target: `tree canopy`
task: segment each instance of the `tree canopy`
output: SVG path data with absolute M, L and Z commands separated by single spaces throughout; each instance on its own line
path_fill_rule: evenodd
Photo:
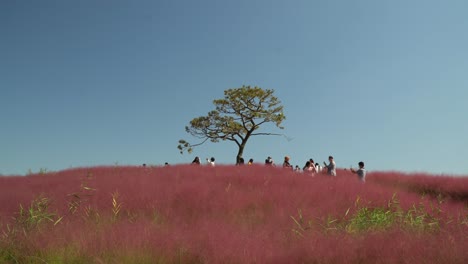
M 190 154 L 194 147 L 202 144 L 209 140 L 210 142 L 229 141 L 234 142 L 238 147 L 236 162 L 239 162 L 247 142 L 252 136 L 269 135 L 282 135 L 277 133 L 262 132 L 258 131 L 260 127 L 266 123 L 273 123 L 277 128 L 282 129 L 281 123 L 286 118 L 283 112 L 283 107 L 278 99 L 274 94 L 274 90 L 248 86 L 242 86 L 241 88 L 237 88 L 225 90 L 223 99 L 217 99 L 213 101 L 215 109 L 211 111 L 205 116 L 198 117 L 191 120 L 189 126 L 185 127 L 186 132 L 193 136 L 202 140 L 201 142 L 193 145 L 183 139 L 179 140 L 178 148 L 182 154 L 186 149 Z

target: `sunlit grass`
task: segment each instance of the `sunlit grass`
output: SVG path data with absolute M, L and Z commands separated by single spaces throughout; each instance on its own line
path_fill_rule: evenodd
M 427 194 L 427 188 L 435 186 L 433 177 L 418 175 L 416 180 L 409 175 L 371 173 L 366 184 L 362 184 L 350 173 L 341 170 L 338 178 L 330 178 L 323 175 L 312 177 L 279 169 L 259 166 L 249 167 L 215 167 L 172 166 L 168 168 L 108 167 L 80 169 L 22 177 L 1 177 L 0 198 L 3 206 L 0 210 L 0 263 L 299 263 L 394 263 L 439 262 L 464 263 L 468 258 L 466 249 L 468 238 L 468 210 L 463 191 L 468 192 L 465 178 L 446 178 L 442 187 L 432 188 L 433 192 L 458 193 L 455 198 L 447 195 Z M 421 194 L 416 187 L 418 180 L 426 191 Z

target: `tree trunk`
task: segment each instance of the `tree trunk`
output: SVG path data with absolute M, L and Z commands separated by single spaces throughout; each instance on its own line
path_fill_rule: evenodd
M 236 157 L 236 164 L 240 164 L 240 161 L 243 155 L 243 152 L 247 141 L 245 140 L 240 144 L 242 145 L 239 145 L 238 153 Z
M 239 164 L 240 164 L 240 159 L 242 158 L 244 149 L 248 140 L 250 137 L 253 131 L 254 130 L 247 132 L 245 138 L 243 138 L 241 144 L 237 146 L 239 146 L 239 148 L 238 153 L 236 159 L 236 165 Z
M 239 146 L 238 155 L 237 153 L 236 160 L 236 164 L 240 164 L 240 159 L 242 158 L 243 152 L 245 145 L 246 144 L 243 144 Z

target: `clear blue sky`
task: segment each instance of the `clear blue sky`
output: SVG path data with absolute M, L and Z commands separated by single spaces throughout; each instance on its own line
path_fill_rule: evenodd
M 118 164 L 129 165 L 191 162 L 194 156 L 215 157 L 219 163 L 234 163 L 237 146 L 229 142 L 204 145 L 189 155 L 180 155 L 176 147 L 180 138 L 195 142 L 183 129 L 191 119 L 205 114 L 212 109 L 212 99 L 222 98 L 225 89 L 249 85 L 273 89 L 285 107 L 284 134 L 294 139 L 289 141 L 282 137 L 252 137 L 243 156 L 261 162 L 269 155 L 279 164 L 285 155 L 291 155 L 292 164 L 302 166 L 309 157 L 321 162 L 332 154 L 340 167 L 354 166 L 363 159 L 369 170 L 425 171 L 433 173 L 468 174 L 468 1 L 423 1 L 363 1 L 275 1 L 271 0 L 211 1 L 174 0 L 156 1 L 48 1 L 22 1 L 4 0 L 0 5 L 0 175 L 23 174 L 43 168 L 58 170 L 74 167 Z

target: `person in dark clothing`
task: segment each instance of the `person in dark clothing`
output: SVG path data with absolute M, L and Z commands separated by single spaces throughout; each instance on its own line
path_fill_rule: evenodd
M 200 165 L 200 160 L 198 156 L 197 157 L 196 156 L 192 162 L 193 165 Z

